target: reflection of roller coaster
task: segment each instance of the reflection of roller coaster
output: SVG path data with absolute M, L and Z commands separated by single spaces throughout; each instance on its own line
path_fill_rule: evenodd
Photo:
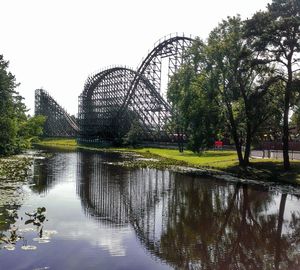
M 244 185 L 204 179 L 191 177 L 166 171 L 160 171 L 153 169 L 147 169 L 130 170 L 100 162 L 108 160 L 99 154 L 83 153 L 78 167 L 77 190 L 84 208 L 85 214 L 100 223 L 110 227 L 130 226 L 134 231 L 138 240 L 151 255 L 176 269 L 299 269 L 299 253 L 296 245 L 291 244 L 298 240 L 300 217 L 295 212 L 284 213 L 286 194 L 282 194 L 280 201 L 276 193 L 269 193 L 267 187 Z M 281 268 L 273 267 L 280 264 Z M 273 210 L 279 208 L 278 213 Z
M 45 96 L 43 91 L 39 90 L 36 94 L 36 114 L 44 114 L 50 119 L 55 115 L 64 115 L 69 128 L 74 131 L 69 135 L 65 126 L 49 120 L 48 125 L 45 131 L 45 136 L 70 136 L 75 133 L 82 141 L 99 140 L 110 141 L 126 134 L 134 123 L 140 127 L 142 140 L 151 141 L 174 141 L 176 138 L 170 124 L 172 115 L 171 109 L 170 105 L 163 96 L 163 92 L 169 79 L 178 69 L 183 64 L 186 50 L 192 46 L 193 39 L 178 35 L 161 40 L 142 62 L 137 71 L 123 67 L 115 67 L 104 70 L 88 78 L 85 84 L 83 92 L 79 97 L 79 104 L 78 125 L 73 121 L 69 121 L 70 117 L 66 113 L 61 114 L 62 109 L 52 102 L 40 102 L 42 96 Z M 48 94 L 48 99 L 52 100 Z
M 172 174 L 168 171 L 160 171 L 153 169 L 129 170 L 119 167 L 107 164 L 106 161 L 113 161 L 113 154 L 111 157 L 85 152 L 79 153 L 77 176 L 77 193 L 80 197 L 85 214 L 100 223 L 110 227 L 131 225 L 135 232 L 138 239 L 151 253 L 159 258 L 160 246 L 160 240 L 163 234 L 166 234 L 169 225 L 168 220 L 172 206 L 176 206 L 177 202 L 172 200 L 174 197 L 174 180 Z

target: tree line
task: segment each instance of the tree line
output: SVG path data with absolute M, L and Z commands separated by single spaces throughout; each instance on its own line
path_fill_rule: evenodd
M 19 84 L 17 83 L 14 75 L 8 71 L 9 63 L 8 61 L 4 60 L 3 55 L 0 55 L 0 156 L 20 153 L 24 149 L 30 147 L 31 142 L 41 135 L 43 130 L 43 125 L 45 121 L 45 117 L 41 116 L 32 117 L 27 114 L 28 110 L 23 101 L 24 97 L 20 96 L 16 89 Z
M 249 161 L 251 146 L 258 139 L 259 134 L 272 132 L 279 129 L 282 137 L 284 164 L 286 170 L 290 168 L 288 151 L 290 115 L 292 110 L 299 114 L 300 73 L 300 0 L 273 0 L 264 11 L 257 12 L 250 18 L 243 21 L 239 15 L 227 18 L 211 31 L 207 40 L 196 39 L 190 49 L 185 56 L 185 62 L 177 73 L 173 75 L 169 84 L 167 96 L 173 106 L 175 113 L 174 122 L 189 136 L 189 147 L 196 152 L 213 145 L 215 139 L 229 138 L 234 142 L 240 165 L 245 166 L 249 165 Z M 296 122 L 300 117 L 294 117 Z

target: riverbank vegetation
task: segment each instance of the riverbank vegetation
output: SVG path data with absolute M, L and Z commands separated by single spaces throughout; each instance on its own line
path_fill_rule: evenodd
M 49 138 L 34 144 L 39 147 L 50 148 L 54 148 L 62 150 L 85 150 L 105 152 L 118 152 L 124 154 L 128 154 L 136 158 L 124 162 L 119 164 L 128 167 L 151 167 L 161 169 L 178 167 L 182 167 L 196 169 L 201 169 L 201 174 L 213 175 L 215 171 L 219 174 L 225 173 L 229 173 L 235 176 L 247 179 L 255 179 L 263 181 L 276 181 L 296 184 L 300 184 L 300 161 L 292 161 L 290 171 L 286 172 L 283 168 L 283 160 L 269 159 L 251 158 L 251 163 L 246 167 L 239 166 L 238 157 L 235 151 L 221 150 L 211 150 L 198 153 L 188 150 L 180 152 L 176 149 L 138 147 L 134 148 L 130 147 L 126 148 L 106 148 L 94 146 L 89 146 L 77 145 L 76 139 L 53 139 Z M 187 169 L 185 172 L 197 174 L 197 171 Z
M 24 180 L 27 176 L 28 172 L 28 168 L 31 164 L 32 163 L 32 159 L 28 157 L 24 156 L 11 156 L 8 158 L 0 158 L 0 180 L 6 180 L 4 179 L 11 180 L 9 179 L 20 180 Z

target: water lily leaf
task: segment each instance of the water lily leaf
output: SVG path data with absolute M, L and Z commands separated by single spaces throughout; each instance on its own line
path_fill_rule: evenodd
M 29 213 L 25 212 L 26 215 L 30 217 L 36 216 L 36 213 Z
M 44 230 L 44 236 L 49 236 L 59 233 L 55 230 Z
M 0 241 L 1 241 L 8 244 L 9 243 L 9 239 L 5 236 L 3 237 L 1 237 Z
M 46 208 L 44 207 L 38 207 L 37 209 L 37 213 L 40 214 L 46 211 Z
M 34 220 L 30 219 L 26 221 L 25 220 L 25 225 L 29 224 L 34 222 Z
M 3 246 L 4 249 L 11 251 L 15 250 L 15 246 L 11 244 Z
M 43 215 L 38 215 L 37 218 L 40 222 L 45 222 L 43 221 L 47 218 Z
M 44 243 L 48 243 L 51 241 L 47 239 L 39 239 L 38 243 L 42 244 Z
M 23 229 L 19 229 L 19 232 L 23 233 L 35 231 L 34 228 L 21 228 Z
M 39 221 L 33 220 L 33 224 L 37 226 L 40 226 L 41 224 Z
M 30 245 L 25 245 L 27 246 L 22 246 L 21 249 L 24 250 L 35 250 L 38 248 L 36 246 Z

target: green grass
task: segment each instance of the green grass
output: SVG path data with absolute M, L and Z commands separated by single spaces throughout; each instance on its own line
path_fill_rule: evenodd
M 176 149 L 171 149 L 149 148 L 140 148 L 133 151 L 140 153 L 148 153 L 160 156 L 169 159 L 173 159 L 178 161 L 182 161 L 190 165 L 197 167 L 208 167 L 218 169 L 224 169 L 233 166 L 237 165 L 237 156 L 235 151 L 207 151 L 200 154 L 197 154 L 187 150 L 181 153 Z
M 64 149 L 70 150 L 74 149 L 74 151 L 77 147 L 78 146 L 76 140 L 74 139 L 51 138 L 47 138 L 35 144 L 38 145 L 46 147 L 52 147 Z
M 101 150 L 106 151 L 111 150 L 115 151 L 128 152 L 134 152 L 139 153 L 146 156 L 153 155 L 168 159 L 175 160 L 183 163 L 181 165 L 190 165 L 196 167 L 208 167 L 216 169 L 225 169 L 229 167 L 237 165 L 237 156 L 235 151 L 207 151 L 203 153 L 199 154 L 194 153 L 191 151 L 185 151 L 181 153 L 176 149 L 147 148 L 111 148 L 109 149 L 101 148 Z M 38 145 L 45 146 L 69 149 L 74 149 L 78 148 L 83 149 L 96 149 L 88 146 L 78 146 L 75 139 L 62 139 L 56 138 L 54 139 L 45 139 L 38 143 Z
M 165 168 L 174 165 L 180 165 L 201 168 L 205 168 L 229 172 L 241 177 L 255 179 L 259 179 L 286 182 L 300 184 L 300 161 L 291 161 L 291 170 L 288 172 L 284 172 L 283 168 L 283 164 L 281 160 L 269 159 L 251 159 L 251 166 L 244 168 L 238 167 L 238 161 L 236 151 L 206 151 L 200 154 L 194 153 L 187 150 L 181 153 L 176 149 L 148 148 L 99 148 L 88 146 L 79 146 L 74 139 L 46 139 L 37 144 L 39 145 L 49 147 L 54 147 L 67 150 L 84 149 L 102 151 L 135 152 L 147 158 L 152 157 L 159 159 L 159 162 L 150 162 L 144 161 L 128 163 L 129 166 L 147 166 L 159 168 Z

